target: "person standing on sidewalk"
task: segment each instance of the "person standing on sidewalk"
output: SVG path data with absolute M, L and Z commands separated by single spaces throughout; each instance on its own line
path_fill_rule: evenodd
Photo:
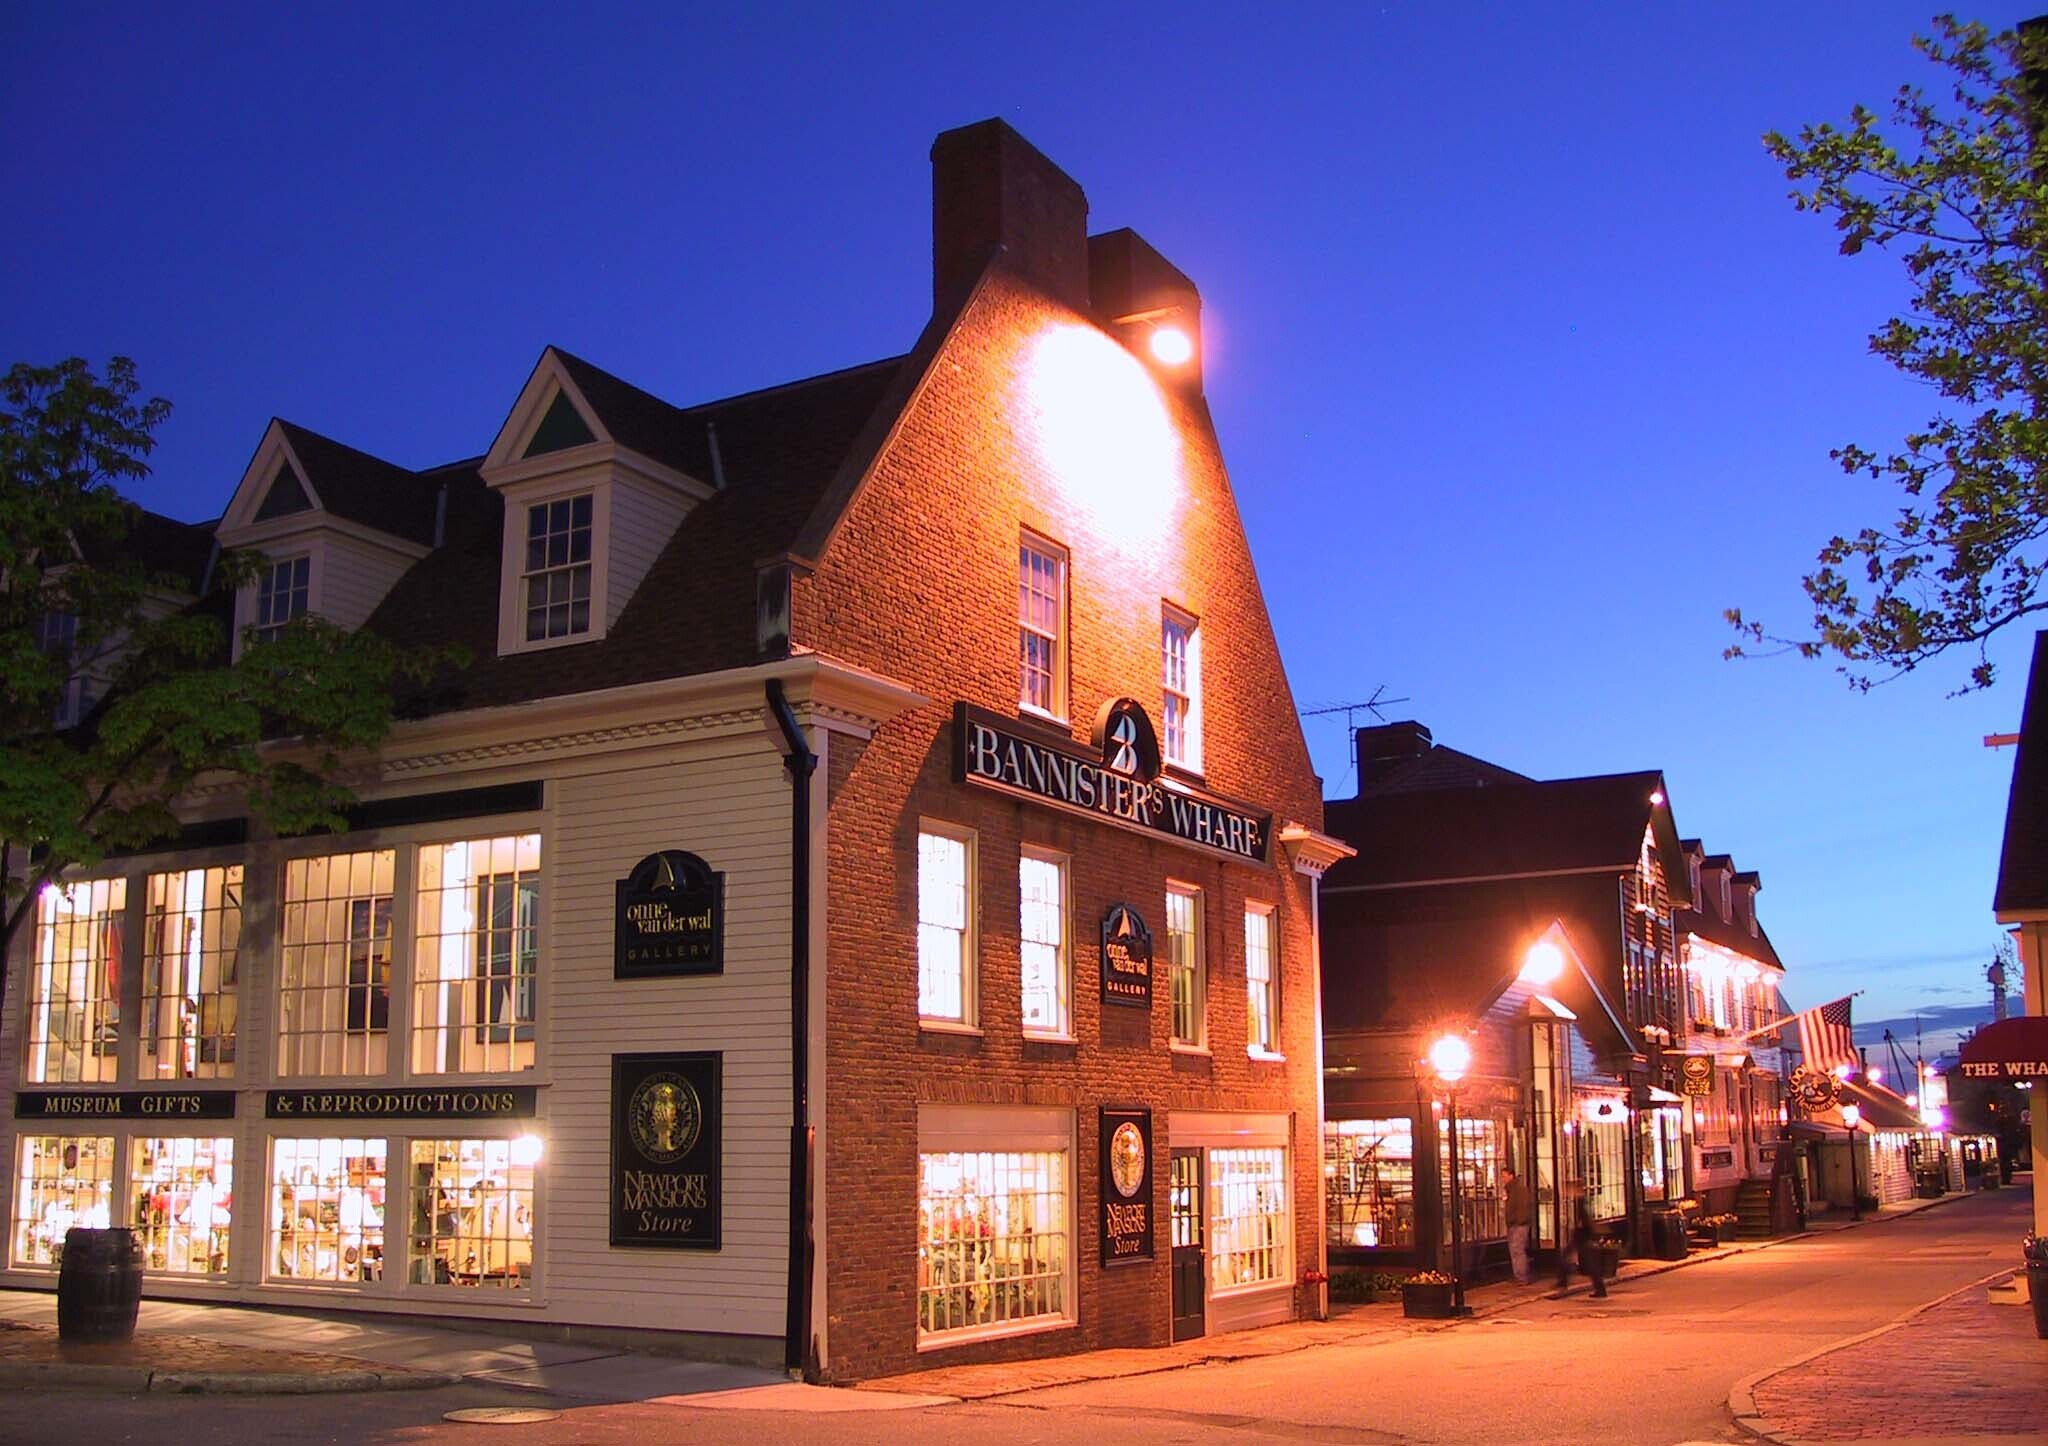
M 1525 1285 L 1531 1283 L 1533 1275 L 1529 1248 L 1532 1204 L 1529 1188 L 1511 1165 L 1502 1171 L 1505 1188 L 1505 1213 L 1509 1259 L 1515 1283 Z

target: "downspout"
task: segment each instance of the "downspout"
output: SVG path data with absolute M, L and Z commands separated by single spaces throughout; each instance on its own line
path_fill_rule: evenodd
M 810 1211 L 812 1137 L 807 1103 L 808 1045 L 810 846 L 810 781 L 818 763 L 787 700 L 781 678 L 766 681 L 766 700 L 789 748 L 783 759 L 792 784 L 791 923 L 791 1051 L 792 1121 L 790 1141 L 789 1235 L 785 1367 L 809 1373 L 810 1301 L 812 1241 Z

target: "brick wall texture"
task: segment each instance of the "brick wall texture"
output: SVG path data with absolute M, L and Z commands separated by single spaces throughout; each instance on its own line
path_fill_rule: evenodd
M 856 759 L 834 751 L 828 824 L 825 1135 L 828 1377 L 845 1380 L 927 1366 L 1162 1343 L 1169 1339 L 1168 1112 L 1177 1109 L 1254 1111 L 1291 1117 L 1296 1275 L 1316 1261 L 1318 1179 L 1311 887 L 1275 843 L 1270 867 L 1243 864 L 951 781 L 952 707 L 960 699 L 1014 717 L 1018 698 L 1018 540 L 1025 527 L 1070 550 L 1071 736 L 1085 743 L 1102 702 L 1129 694 L 1159 718 L 1161 603 L 1169 601 L 1200 619 L 1205 786 L 1286 821 L 1321 827 L 1321 800 L 1206 407 L 1159 386 L 1129 350 L 996 264 L 957 320 L 919 391 L 793 602 L 796 643 L 911 685 L 932 701 L 883 727 Z M 1077 1319 L 1073 1328 L 918 1353 L 916 1346 L 917 1123 L 919 1102 L 1059 1105 L 1075 1113 Z M 918 1027 L 916 834 L 922 816 L 976 831 L 980 1035 L 941 1034 Z M 1169 878 L 1204 890 L 1209 1056 L 1170 1052 L 1170 996 L 1161 970 L 1150 1015 L 1099 1005 L 1098 924 L 1113 902 L 1135 904 L 1165 951 L 1163 893 Z M 1073 1045 L 1026 1041 L 1020 1029 L 1018 856 L 1027 843 L 1070 856 Z M 1143 1104 L 1154 1110 L 1156 1260 L 1104 1269 L 1097 1264 L 1097 1108 L 1105 1104 Z M 1281 1064 L 1248 1058 L 1242 913 L 1249 899 L 1278 907 Z

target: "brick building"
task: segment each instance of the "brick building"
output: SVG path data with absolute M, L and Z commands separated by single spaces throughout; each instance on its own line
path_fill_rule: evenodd
M 242 648 L 307 612 L 416 643 L 463 643 L 472 661 L 422 694 L 362 778 L 346 836 L 266 838 L 232 795 L 195 794 L 184 837 L 48 890 L 7 994 L 7 1284 L 49 1287 L 67 1225 L 134 1224 L 143 1236 L 150 1293 L 677 1333 L 727 1356 L 785 1359 L 829 1380 L 945 1363 L 1144 1343 L 1320 1310 L 1320 1267 L 1318 878 L 1346 849 L 1320 833 L 1322 807 L 1203 395 L 1198 291 L 1133 232 L 1088 236 L 1081 188 L 994 120 L 941 135 L 934 147 L 934 316 L 909 354 L 701 406 L 675 407 L 557 348 L 545 350 L 484 456 L 415 471 L 274 421 L 214 533 L 268 561 L 233 604 Z

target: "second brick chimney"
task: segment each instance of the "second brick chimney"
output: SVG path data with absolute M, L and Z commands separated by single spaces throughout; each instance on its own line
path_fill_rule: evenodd
M 1083 188 L 1005 122 L 994 118 L 941 133 L 932 146 L 934 290 L 936 304 L 976 277 L 994 246 L 1003 246 L 1009 262 L 1058 299 L 1080 312 L 1089 310 L 1088 204 Z

